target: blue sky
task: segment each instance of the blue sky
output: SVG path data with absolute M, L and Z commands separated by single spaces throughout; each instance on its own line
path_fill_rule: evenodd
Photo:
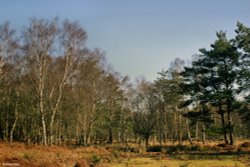
M 88 33 L 88 37 L 87 46 L 91 48 L 99 48 L 106 52 L 106 56 L 109 63 L 119 72 L 124 75 L 128 75 L 133 79 L 139 76 L 143 75 L 149 80 L 153 80 L 157 77 L 157 73 L 163 69 L 167 69 L 171 61 L 178 57 L 185 59 L 191 59 L 192 55 L 198 53 L 199 48 L 208 47 L 215 39 L 215 32 L 221 30 L 226 30 L 229 37 L 233 37 L 236 26 L 236 22 L 239 21 L 250 27 L 250 0 L 39 0 L 0 0 L 0 22 L 6 21 L 10 21 L 12 26 L 20 30 L 24 26 L 28 25 L 29 19 L 32 16 L 49 19 L 59 15 L 61 20 L 65 18 L 79 21 Z

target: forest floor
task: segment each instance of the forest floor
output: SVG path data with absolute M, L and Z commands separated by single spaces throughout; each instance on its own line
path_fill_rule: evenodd
M 141 147 L 136 146 L 132 144 L 126 147 L 119 145 L 112 145 L 84 147 L 54 146 L 47 147 L 39 145 L 28 145 L 21 143 L 0 143 L 0 167 L 14 167 L 18 166 L 27 167 L 250 167 L 250 141 L 243 141 L 231 146 L 227 146 L 213 142 L 204 145 L 200 144 L 188 145 L 189 144 L 181 145 L 167 144 L 163 146 L 151 146 L 146 150 Z

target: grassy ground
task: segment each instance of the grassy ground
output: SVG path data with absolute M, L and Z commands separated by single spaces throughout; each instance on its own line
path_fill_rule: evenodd
M 0 167 L 12 166 L 35 167 L 246 167 L 250 166 L 250 142 L 244 145 L 240 144 L 233 146 L 218 146 L 218 143 L 216 144 L 201 145 L 197 144 L 193 146 L 187 145 L 176 145 L 153 146 L 147 150 L 132 145 L 128 147 L 125 147 L 117 145 L 97 147 L 68 147 L 56 146 L 46 147 L 38 145 L 26 145 L 22 143 L 11 143 L 13 144 L 0 143 Z
M 180 160 L 168 159 L 158 160 L 150 158 L 134 158 L 132 159 L 128 159 L 123 161 L 119 163 L 112 163 L 107 166 L 112 167 L 247 167 L 247 165 L 241 162 L 240 162 L 233 160 L 188 160 Z

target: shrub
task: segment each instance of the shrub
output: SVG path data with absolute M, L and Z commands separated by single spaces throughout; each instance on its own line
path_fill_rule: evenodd
M 245 148 L 250 147 L 250 142 L 245 142 L 241 144 L 241 147 Z
M 114 157 L 117 158 L 119 157 L 119 151 L 115 150 L 111 150 L 113 151 L 111 152 Z
M 180 145 L 176 145 L 174 146 L 152 146 L 147 149 L 147 152 L 159 152 L 169 154 L 177 153 L 183 151 L 188 151 L 196 149 L 198 149 L 194 146 L 195 147 L 191 146 Z
M 178 144 L 180 145 L 161 146 L 157 145 L 158 146 L 152 146 L 147 149 L 147 152 L 160 152 L 166 154 L 173 154 L 183 152 L 190 152 L 203 151 L 201 152 L 206 151 L 204 152 L 209 151 L 218 151 L 219 148 L 217 147 L 212 147 L 204 145 L 182 145 Z
M 130 150 L 130 152 L 135 153 L 140 153 L 140 149 L 135 147 L 131 147 Z
M 101 162 L 101 157 L 97 155 L 95 155 L 91 157 L 90 162 L 90 166 L 93 167 L 94 167 Z
M 31 160 L 34 156 L 34 153 L 26 152 L 23 154 L 23 158 L 27 160 Z
M 155 146 L 151 146 L 147 148 L 147 152 L 161 152 L 161 151 L 164 146 L 160 146 L 159 145 Z
M 216 146 L 221 147 L 225 148 L 227 145 L 227 144 L 221 143 Z
M 174 146 L 169 146 L 168 148 L 168 152 L 169 154 L 176 153 L 184 151 L 188 151 L 192 149 L 191 148 L 190 146 L 180 145 L 181 144 Z

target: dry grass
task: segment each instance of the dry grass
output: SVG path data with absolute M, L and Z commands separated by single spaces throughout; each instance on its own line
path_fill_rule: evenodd
M 75 149 L 71 149 L 66 147 L 56 146 L 46 147 L 38 145 L 33 145 L 27 146 L 21 143 L 16 143 L 8 144 L 0 143 L 0 166 L 15 166 L 20 165 L 18 166 L 37 167 L 71 167 L 75 166 L 82 167 L 88 167 L 91 162 L 91 158 L 95 155 L 102 156 L 106 156 L 108 157 L 111 153 L 106 150 L 107 149 L 102 148 L 98 149 L 91 147 L 86 148 L 80 147 Z
M 81 147 L 73 148 L 58 146 L 45 147 L 40 145 L 26 145 L 22 143 L 11 143 L 13 144 L 0 143 L 0 167 L 12 166 L 35 167 L 88 167 L 92 166 L 101 167 L 115 166 L 146 167 L 162 166 L 169 167 L 189 167 L 200 166 L 204 167 L 208 166 L 225 167 L 242 167 L 250 165 L 250 158 L 249 154 L 243 154 L 239 159 L 236 155 L 225 157 L 228 155 L 217 157 L 211 157 L 202 153 L 211 152 L 211 150 L 215 152 L 217 151 L 222 154 L 227 151 L 235 153 L 242 152 L 250 152 L 250 140 L 246 141 L 239 141 L 233 146 L 226 146 L 224 147 L 218 146 L 219 142 L 209 142 L 203 146 L 201 143 L 195 143 L 198 147 L 197 152 L 202 154 L 196 155 L 192 155 L 192 151 L 188 150 L 182 154 L 178 155 L 170 156 L 172 154 L 167 154 L 159 152 L 155 153 L 149 153 L 145 151 L 136 151 L 133 149 L 141 149 L 132 144 L 129 148 L 124 149 L 124 147 L 118 145 L 98 147 Z M 165 146 L 173 147 L 178 146 L 168 142 Z M 190 146 L 187 142 L 185 146 Z

